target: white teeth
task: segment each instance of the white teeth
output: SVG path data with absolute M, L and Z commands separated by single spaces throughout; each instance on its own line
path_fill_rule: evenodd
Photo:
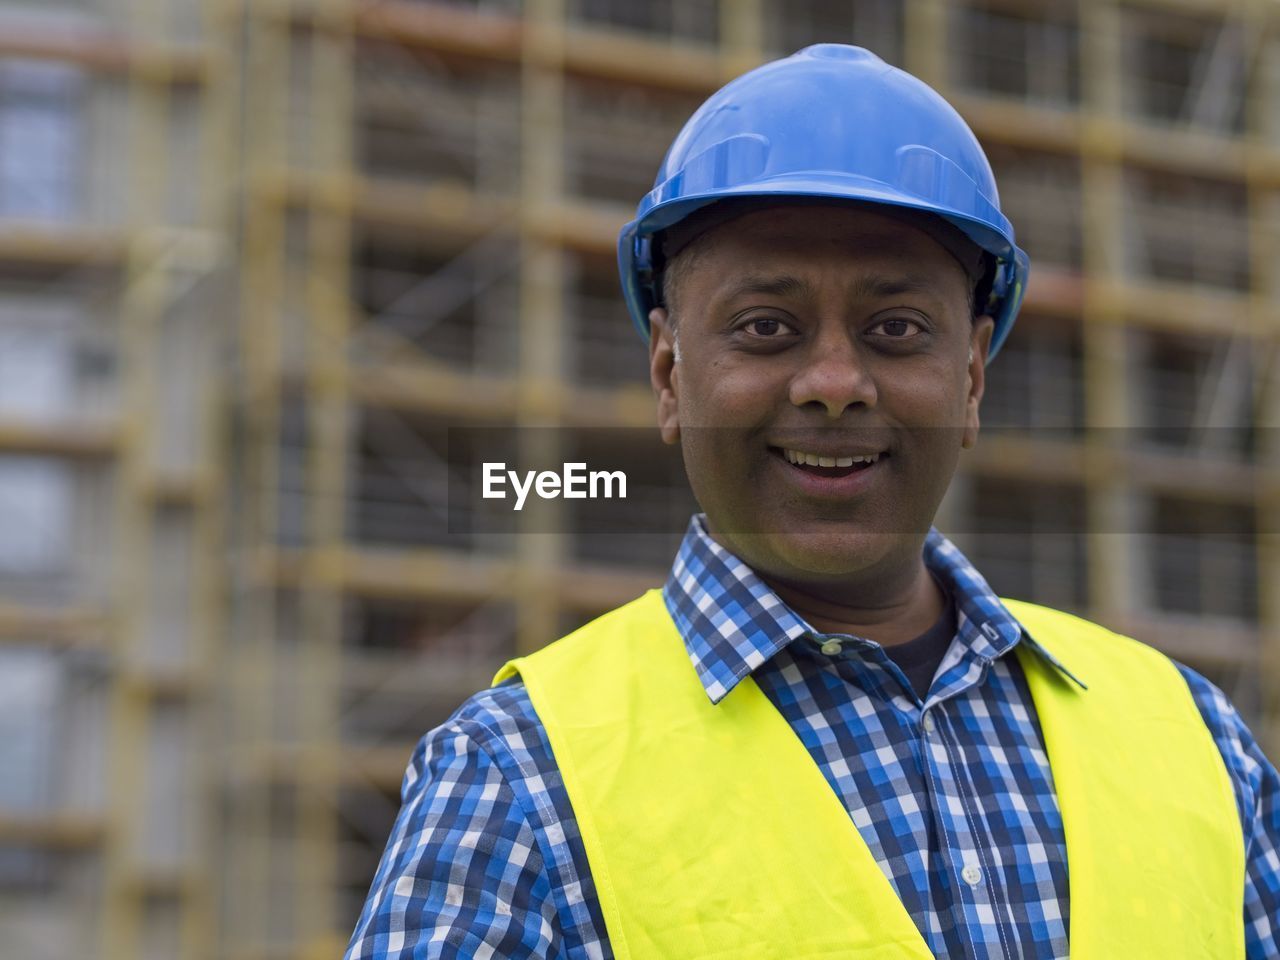
M 827 456 L 808 453 L 790 449 L 784 449 L 783 452 L 786 459 L 793 464 L 826 467 L 849 467 L 856 463 L 872 464 L 878 461 L 880 454 L 857 456 Z

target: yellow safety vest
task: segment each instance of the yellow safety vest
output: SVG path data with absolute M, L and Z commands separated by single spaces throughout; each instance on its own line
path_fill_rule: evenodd
M 652 591 L 533 655 L 508 662 L 494 683 L 519 672 L 548 736 L 578 822 L 614 954 L 621 960 L 685 960 L 689 958 L 856 958 L 860 960 L 926 960 L 932 953 L 840 801 L 797 736 L 749 676 L 716 706 L 710 702 L 658 591 Z M 1086 692 L 1066 680 L 1023 644 L 1017 648 L 1042 726 L 1063 818 L 1069 863 L 1071 956 L 1076 960 L 1240 960 L 1244 954 L 1243 899 L 1245 864 L 1239 816 L 1224 763 L 1182 677 L 1169 659 L 1150 648 L 1064 613 L 1007 600 L 1005 605 L 1045 649 L 1063 656 L 1090 684 Z

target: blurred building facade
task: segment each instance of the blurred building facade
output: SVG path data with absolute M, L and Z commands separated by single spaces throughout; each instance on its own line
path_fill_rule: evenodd
M 1001 592 L 1069 608 L 1149 641 L 1202 670 L 1233 695 L 1275 757 L 1280 748 L 1280 575 L 1275 363 L 1280 313 L 1280 8 L 1265 0 L 558 0 L 61 0 L 0 6 L 0 938 L 17 957 L 278 958 L 340 955 L 396 812 L 401 775 L 414 743 L 508 659 L 661 582 L 679 534 L 656 510 L 648 535 L 489 534 L 448 505 L 448 426 L 647 427 L 654 422 L 644 354 L 617 295 L 614 240 L 682 121 L 722 81 L 757 63 L 818 41 L 855 41 L 931 82 L 967 116 L 995 163 L 1004 204 L 1035 264 L 1026 308 L 989 379 L 983 424 L 998 428 L 967 458 L 940 519 Z M 642 476 L 655 448 L 614 450 Z

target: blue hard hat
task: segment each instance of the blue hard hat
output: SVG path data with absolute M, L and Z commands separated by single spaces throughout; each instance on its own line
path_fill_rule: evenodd
M 636 328 L 649 339 L 648 312 L 661 301 L 658 235 L 699 209 L 725 199 L 805 197 L 888 205 L 935 215 L 951 223 L 985 253 L 986 275 L 976 288 L 985 299 L 976 306 L 996 320 L 988 357 L 993 358 L 1010 331 L 1025 291 L 1030 259 L 1015 243 L 1013 227 L 1001 211 L 993 172 L 980 144 L 960 115 L 928 85 L 861 48 L 842 44 L 819 44 L 752 70 L 718 90 L 691 116 L 668 150 L 651 191 L 639 202 L 636 217 L 620 231 L 618 250 L 624 298 Z

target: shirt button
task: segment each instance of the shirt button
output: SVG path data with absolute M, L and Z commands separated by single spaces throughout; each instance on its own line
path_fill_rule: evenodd
M 830 656 L 834 656 L 840 654 L 842 650 L 842 645 L 840 641 L 832 639 L 823 642 L 820 648 L 822 653 Z
M 980 868 L 973 864 L 969 864 L 964 867 L 961 873 L 962 878 L 968 885 L 976 887 L 982 881 L 982 872 Z
M 934 732 L 936 724 L 932 713 L 925 713 L 923 720 L 923 728 L 927 734 L 931 734 Z

